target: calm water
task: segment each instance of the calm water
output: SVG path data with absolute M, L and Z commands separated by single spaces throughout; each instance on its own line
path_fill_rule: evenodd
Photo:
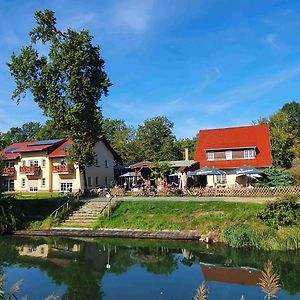
M 279 295 L 279 299 L 300 299 L 300 252 L 265 252 L 252 250 L 242 251 L 222 246 L 212 246 L 191 242 L 167 242 L 128 240 L 110 239 L 69 239 L 2 237 L 0 241 L 0 271 L 5 274 L 5 289 L 8 290 L 17 280 L 24 279 L 21 291 L 18 295 L 20 300 L 26 294 L 30 300 L 39 300 L 44 299 L 50 294 L 58 295 L 62 299 L 141 299 L 145 300 L 160 299 L 192 299 L 198 286 L 205 280 L 210 291 L 209 300 L 239 300 L 242 294 L 249 300 L 263 299 L 264 295 L 256 284 L 261 274 L 261 269 L 267 260 L 271 259 L 277 271 L 280 275 L 283 288 Z

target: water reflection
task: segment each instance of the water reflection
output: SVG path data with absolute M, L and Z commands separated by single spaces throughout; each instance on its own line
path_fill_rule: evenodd
M 218 293 L 222 288 L 222 299 L 234 299 L 243 294 L 249 299 L 263 299 L 263 295 L 256 285 L 261 275 L 261 270 L 268 259 L 272 260 L 275 270 L 280 276 L 284 291 L 279 295 L 284 299 L 300 299 L 300 254 L 296 252 L 268 252 L 253 250 L 242 251 L 222 246 L 209 246 L 191 242 L 166 242 L 112 239 L 69 239 L 2 237 L 0 241 L 0 269 L 9 274 L 17 268 L 19 279 L 24 278 L 24 287 L 27 281 L 34 285 L 41 284 L 30 277 L 26 278 L 28 268 L 34 268 L 41 274 L 45 272 L 49 279 L 42 284 L 53 284 L 60 292 L 61 299 L 117 299 L 121 294 L 123 299 L 191 299 L 200 283 L 206 280 L 211 291 L 210 299 L 220 299 Z M 29 291 L 28 296 L 30 300 L 43 299 L 41 295 L 37 295 Z

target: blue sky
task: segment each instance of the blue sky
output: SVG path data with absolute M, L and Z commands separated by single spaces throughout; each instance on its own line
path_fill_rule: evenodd
M 132 0 L 106 1 L 94 0 L 82 1 L 70 0 L 44 1 L 0 0 L 0 131 L 6 131 L 12 126 L 17 126 L 30 121 L 45 121 L 42 113 L 30 96 L 26 97 L 18 107 L 10 98 L 15 85 L 6 65 L 13 50 L 18 54 L 21 47 L 29 42 L 28 33 L 35 25 L 34 12 L 47 8 L 55 10 L 59 29 L 71 27 L 75 29 L 88 28 L 95 38 L 95 43 L 100 44 L 106 64 L 106 70 L 113 84 L 108 97 L 103 98 L 102 105 L 104 117 L 124 119 L 127 124 L 134 126 L 142 123 L 144 119 L 164 114 L 175 123 L 174 132 L 178 138 L 195 136 L 199 129 L 247 125 L 261 116 L 272 114 L 286 102 L 300 99 L 300 2 L 279 0 L 233 0 L 229 1 L 199 0 Z

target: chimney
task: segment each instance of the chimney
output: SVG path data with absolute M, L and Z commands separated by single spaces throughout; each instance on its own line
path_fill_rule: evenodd
M 186 161 L 189 160 L 189 148 L 185 148 L 185 159 Z

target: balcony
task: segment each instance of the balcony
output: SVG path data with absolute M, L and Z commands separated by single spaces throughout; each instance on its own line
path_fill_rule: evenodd
M 41 169 L 40 166 L 21 166 L 20 168 L 20 172 L 21 174 L 32 175 L 39 175 Z
M 52 170 L 54 173 L 63 174 L 73 174 L 74 172 L 74 166 L 62 165 L 54 165 Z
M 14 176 L 15 172 L 15 168 L 13 167 L 4 167 L 2 170 L 2 175 L 5 176 Z

